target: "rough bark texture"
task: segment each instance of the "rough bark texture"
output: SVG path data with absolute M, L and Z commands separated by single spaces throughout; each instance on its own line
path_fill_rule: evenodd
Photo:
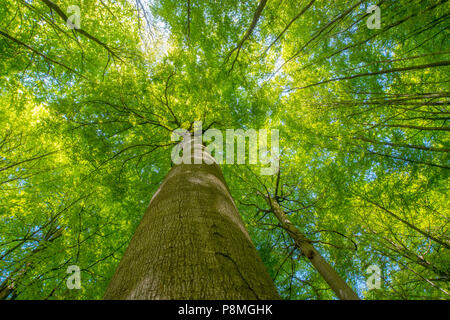
M 346 300 L 359 300 L 358 296 L 346 283 L 334 269 L 320 254 L 303 234 L 290 221 L 275 199 L 271 198 L 267 198 L 268 201 L 275 215 L 282 226 L 289 234 L 295 242 L 295 246 L 307 257 L 315 268 L 321 275 L 338 297 L 339 299 Z
M 104 299 L 279 299 L 276 289 L 248 234 L 228 189 L 220 168 L 217 164 L 181 164 L 173 167 L 152 199 L 141 222 L 136 231 L 107 289 Z

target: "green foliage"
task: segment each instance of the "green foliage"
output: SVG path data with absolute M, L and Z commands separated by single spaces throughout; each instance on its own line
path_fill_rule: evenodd
M 172 130 L 189 127 L 194 120 L 223 131 L 230 128 L 280 129 L 280 175 L 258 177 L 259 165 L 223 165 L 223 172 L 252 238 L 283 299 L 335 299 L 334 294 L 269 211 L 262 193 L 276 197 L 294 224 L 312 241 L 316 248 L 360 296 L 369 299 L 449 299 L 450 281 L 448 173 L 449 168 L 448 85 L 448 3 L 436 0 L 422 1 L 380 0 L 381 29 L 367 29 L 367 10 L 372 1 L 268 1 L 258 16 L 257 1 L 133 1 L 55 0 L 51 2 L 66 13 L 71 4 L 81 8 L 81 30 L 71 30 L 48 0 L 17 0 L 2 2 L 0 9 L 0 299 L 100 299 L 152 196 L 171 167 Z M 68 265 L 81 266 L 82 290 L 69 290 L 66 286 Z M 366 268 L 377 264 L 382 271 L 382 288 L 368 291 Z

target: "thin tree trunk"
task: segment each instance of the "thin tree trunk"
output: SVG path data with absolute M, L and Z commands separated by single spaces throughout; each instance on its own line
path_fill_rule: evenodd
M 346 283 L 334 269 L 333 267 L 329 265 L 326 261 L 314 247 L 308 239 L 293 225 L 275 199 L 268 197 L 266 199 L 273 210 L 273 212 L 283 228 L 286 230 L 295 242 L 295 246 L 307 257 L 315 268 L 321 275 L 338 297 L 339 299 L 346 300 L 359 300 L 358 296 Z
M 0 300 L 6 300 L 9 295 L 14 291 L 14 287 L 13 285 L 10 285 L 0 288 Z
M 216 163 L 210 165 L 204 164 L 182 164 L 173 166 L 160 187 L 154 195 L 104 295 L 104 299 L 280 299 L 276 289 L 249 236 L 232 198 L 220 168 Z

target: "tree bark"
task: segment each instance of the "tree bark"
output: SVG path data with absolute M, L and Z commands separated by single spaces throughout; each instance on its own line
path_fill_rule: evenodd
M 295 242 L 295 246 L 307 257 L 315 268 L 321 275 L 335 293 L 339 299 L 346 300 L 359 300 L 358 296 L 346 283 L 334 269 L 320 254 L 306 237 L 293 225 L 275 199 L 268 197 L 266 198 L 281 226 L 286 230 Z
M 186 164 L 174 165 L 151 200 L 146 212 L 131 241 L 104 295 L 104 299 L 280 299 L 275 287 L 249 236 L 232 198 L 220 168 L 216 162 L 210 165 L 204 164 Z

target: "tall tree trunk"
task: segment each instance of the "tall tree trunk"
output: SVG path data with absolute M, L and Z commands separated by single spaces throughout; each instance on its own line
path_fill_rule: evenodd
M 104 299 L 279 299 L 276 289 L 248 234 L 230 193 L 220 168 L 216 163 L 210 165 L 202 163 L 174 165 L 160 187 L 152 198 L 144 216 L 133 237 L 104 295 Z
M 346 283 L 334 269 L 320 254 L 309 241 L 288 218 L 276 200 L 270 197 L 266 197 L 267 202 L 268 202 L 281 225 L 289 234 L 295 242 L 295 246 L 307 257 L 315 268 L 321 275 L 335 293 L 339 299 L 346 300 L 359 300 L 358 296 Z

